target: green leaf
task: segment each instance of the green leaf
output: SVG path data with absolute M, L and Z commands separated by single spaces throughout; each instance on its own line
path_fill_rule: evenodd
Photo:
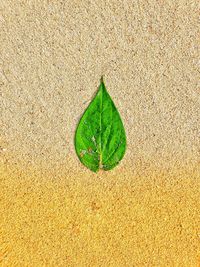
M 126 147 L 126 137 L 124 127 L 118 111 L 117 110 L 110 96 L 107 91 L 104 83 L 101 77 L 101 82 L 98 91 L 96 95 L 84 113 L 78 125 L 75 136 L 75 146 L 76 152 L 81 162 L 92 171 L 96 172 L 100 169 L 109 170 L 115 167 L 123 157 L 125 153 Z

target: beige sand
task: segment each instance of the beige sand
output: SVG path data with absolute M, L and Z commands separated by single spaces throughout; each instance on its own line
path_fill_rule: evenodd
M 199 116 L 200 112 L 199 69 L 199 32 L 198 23 L 199 5 L 197 1 L 122 1 L 16 1 L 3 0 L 0 4 L 0 72 L 1 102 L 1 128 L 0 151 L 2 160 L 0 186 L 0 261 L 2 266 L 114 266 L 118 267 L 129 266 L 182 266 L 200 266 L 200 211 L 198 203 L 200 198 L 200 155 Z M 128 148 L 122 163 L 112 171 L 95 174 L 86 169 L 78 160 L 74 150 L 73 138 L 78 120 L 96 92 L 102 73 L 108 90 L 120 112 L 126 128 Z

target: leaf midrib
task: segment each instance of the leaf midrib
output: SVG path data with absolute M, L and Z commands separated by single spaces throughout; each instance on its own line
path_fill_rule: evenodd
M 103 84 L 101 85 L 100 98 L 100 155 L 99 166 L 101 169 L 102 165 L 102 111 L 103 103 L 102 99 L 103 89 Z

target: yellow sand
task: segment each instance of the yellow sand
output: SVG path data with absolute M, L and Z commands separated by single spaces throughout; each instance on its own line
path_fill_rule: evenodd
M 199 209 L 198 205 L 199 197 L 199 183 L 194 175 L 180 173 L 175 176 L 154 176 L 138 177 L 127 173 L 123 174 L 109 174 L 105 177 L 101 175 L 80 175 L 76 174 L 69 176 L 63 172 L 61 176 L 34 173 L 29 170 L 28 172 L 18 172 L 13 175 L 8 171 L 4 173 L 0 183 L 1 191 L 1 204 L 0 208 L 1 220 L 1 251 L 0 258 L 2 266 L 132 266 L 198 266 L 199 254 Z
M 47 0 L 22 1 L 0 0 L 0 76 L 1 102 L 0 121 L 0 154 L 1 158 L 0 177 L 0 265 L 8 267 L 72 266 L 79 267 L 153 267 L 196 267 L 200 265 L 200 210 L 199 206 L 200 192 L 200 154 L 199 121 L 200 107 L 199 82 L 199 1 L 195 0 L 149 0 L 69 1 Z M 128 144 L 124 159 L 113 171 L 95 174 L 88 170 L 79 162 L 74 149 L 74 133 L 80 117 L 96 92 L 102 74 L 107 88 L 119 111 L 125 126 Z

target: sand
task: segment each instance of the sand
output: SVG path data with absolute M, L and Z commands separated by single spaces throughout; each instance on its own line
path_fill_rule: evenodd
M 0 179 L 0 266 L 106 266 L 122 267 L 129 266 L 163 267 L 168 266 L 195 267 L 200 265 L 200 210 L 199 206 L 200 192 L 200 142 L 199 127 L 200 123 L 199 58 L 199 29 L 198 25 L 199 5 L 198 1 L 108 1 L 15 1 L 3 0 L 0 4 L 0 55 L 1 123 L 0 154 L 1 158 Z M 95 94 L 98 86 L 102 74 L 108 90 L 120 113 L 125 126 L 128 146 L 124 159 L 113 171 L 93 173 L 79 162 L 74 149 L 74 134 L 79 119 Z

